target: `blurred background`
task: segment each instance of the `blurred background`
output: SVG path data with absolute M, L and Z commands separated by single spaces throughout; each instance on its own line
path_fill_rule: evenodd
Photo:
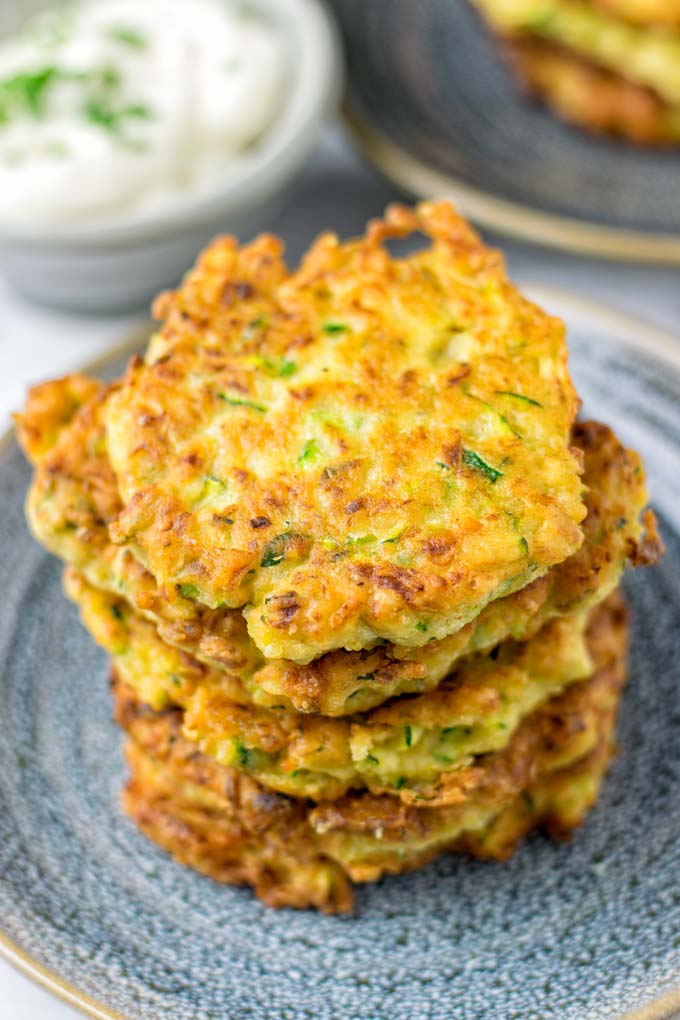
M 210 235 L 232 231 L 245 240 L 266 227 L 284 236 L 292 263 L 322 228 L 350 236 L 395 198 L 450 195 L 491 242 L 504 248 L 513 275 L 521 282 L 545 283 L 602 300 L 677 334 L 680 303 L 680 6 L 672 0 L 376 0 L 253 0 L 247 3 L 216 0 L 98 0 L 82 5 L 7 1 L 0 8 L 0 245 L 0 414 L 20 404 L 26 383 L 73 367 L 108 350 L 144 317 L 153 293 L 176 282 Z

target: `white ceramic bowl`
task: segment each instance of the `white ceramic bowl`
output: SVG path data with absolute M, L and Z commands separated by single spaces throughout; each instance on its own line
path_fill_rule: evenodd
M 340 49 L 333 21 L 320 0 L 247 0 L 247 7 L 279 25 L 290 51 L 289 91 L 277 118 L 257 144 L 224 172 L 229 182 L 211 195 L 188 199 L 170 210 L 114 224 L 37 227 L 0 226 L 0 270 L 17 290 L 38 302 L 79 311 L 114 311 L 143 305 L 159 290 L 176 283 L 204 244 L 217 233 L 232 233 L 246 239 L 266 227 L 283 199 L 287 187 L 315 145 L 325 118 L 335 110 L 341 91 L 342 78 Z

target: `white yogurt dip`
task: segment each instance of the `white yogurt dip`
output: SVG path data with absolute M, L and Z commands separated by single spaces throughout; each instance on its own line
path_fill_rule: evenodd
M 286 43 L 277 27 L 248 13 L 243 4 L 223 0 L 103 0 L 48 13 L 29 23 L 20 34 L 0 43 L 0 222 L 36 224 L 109 221 L 143 216 L 191 196 L 208 193 L 229 179 L 229 169 L 274 121 L 286 90 Z

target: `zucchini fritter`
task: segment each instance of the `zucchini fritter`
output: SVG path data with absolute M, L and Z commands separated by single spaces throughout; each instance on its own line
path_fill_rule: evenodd
M 550 623 L 527 643 L 507 642 L 497 647 L 492 656 L 476 655 L 464 660 L 434 692 L 394 700 L 368 713 L 343 719 L 298 714 L 281 707 L 269 709 L 249 705 L 246 691 L 224 673 L 206 667 L 160 641 L 153 626 L 130 611 L 124 602 L 95 590 L 73 574 L 67 580 L 68 593 L 79 603 L 84 621 L 94 638 L 110 652 L 117 676 L 154 708 L 169 703 L 182 706 L 184 733 L 207 755 L 237 770 L 246 772 L 266 786 L 295 797 L 334 799 L 350 790 L 365 787 L 376 793 L 395 792 L 402 800 L 454 803 L 479 780 L 473 757 L 505 747 L 518 725 L 542 703 L 593 671 L 585 639 L 586 618 L 584 612 Z
M 595 801 L 612 752 L 612 739 L 620 688 L 625 677 L 626 618 L 620 602 L 612 599 L 595 613 L 588 635 L 598 671 L 592 678 L 576 685 L 532 714 L 504 750 L 479 759 L 482 780 L 462 803 L 448 807 L 406 805 L 393 796 L 362 793 L 317 806 L 267 791 L 249 777 L 222 766 L 197 752 L 196 746 L 181 736 L 181 712 L 173 708 L 157 714 L 139 704 L 130 690 L 116 684 L 117 717 L 131 737 L 127 752 L 133 775 L 124 797 L 125 808 L 145 833 L 181 861 L 223 882 L 252 885 L 257 895 L 271 906 L 317 907 L 330 913 L 349 909 L 353 900 L 347 877 L 359 882 L 376 880 L 382 874 L 411 870 L 443 850 L 462 850 L 484 857 L 507 859 L 525 833 L 538 825 L 563 838 L 578 824 Z
M 616 588 L 625 566 L 653 563 L 662 552 L 639 458 L 598 422 L 574 423 L 578 400 L 567 371 L 563 324 L 523 299 L 507 280 L 500 255 L 488 250 L 448 203 L 425 203 L 412 210 L 395 205 L 357 241 L 322 235 L 294 273 L 287 270 L 279 241 L 267 235 L 242 248 L 230 237 L 212 243 L 176 293 L 161 296 L 155 309 L 164 324 L 121 381 L 104 386 L 78 374 L 34 388 L 17 422 L 20 441 L 36 468 L 26 510 L 36 537 L 66 562 L 65 587 L 94 637 L 110 653 L 118 720 L 127 732 L 131 773 L 123 803 L 142 830 L 182 861 L 222 881 L 249 884 L 270 905 L 313 906 L 331 913 L 351 908 L 351 883 L 415 868 L 446 849 L 502 859 L 537 825 L 563 836 L 579 823 L 595 799 L 612 751 L 616 710 L 625 674 L 627 614 Z M 426 247 L 397 258 L 390 243 L 416 232 L 426 235 Z M 605 8 L 636 0 L 596 0 L 588 7 L 597 20 Z M 582 0 L 544 0 L 551 7 L 580 11 Z
M 475 0 L 476 5 L 486 17 L 491 26 L 503 36 L 527 36 L 552 41 L 604 69 L 623 76 L 635 84 L 653 89 L 660 99 L 671 105 L 680 105 L 680 33 L 661 30 L 657 31 L 625 22 L 585 0 Z
M 287 273 L 278 240 L 268 235 L 241 249 L 233 238 L 221 238 L 205 251 L 179 291 L 157 302 L 163 326 L 107 404 L 108 450 L 125 506 L 109 533 L 147 565 L 168 598 L 190 597 L 209 607 L 241 607 L 252 639 L 265 656 L 305 663 L 334 648 L 365 649 L 382 639 L 413 648 L 452 634 L 478 615 L 488 603 L 524 586 L 579 549 L 584 511 L 578 461 L 568 445 L 578 401 L 567 371 L 563 324 L 526 301 L 508 281 L 499 254 L 487 249 L 447 202 L 388 208 L 385 220 L 371 223 L 365 237 L 342 244 L 332 233 L 320 236 L 295 272 Z M 393 259 L 385 242 L 418 231 L 432 240 L 428 248 Z
M 155 622 L 163 640 L 236 677 L 259 705 L 276 705 L 333 716 L 365 711 L 397 694 L 422 692 L 434 688 L 462 655 L 490 649 L 509 636 L 524 641 L 555 616 L 584 609 L 602 599 L 617 583 L 626 562 L 654 562 L 660 549 L 652 513 L 641 516 L 647 497 L 640 457 L 622 447 L 610 429 L 596 423 L 576 423 L 571 440 L 583 456 L 587 515 L 584 525 L 585 541 L 576 554 L 524 589 L 492 603 L 459 633 L 414 650 L 384 644 L 369 652 L 332 652 L 304 667 L 281 660 L 266 662 L 248 637 L 242 615 L 236 610 L 206 610 L 190 600 L 166 602 L 152 577 L 129 552 L 111 545 L 105 525 L 121 510 L 115 482 L 107 460 L 103 419 L 107 393 L 103 387 L 66 428 L 61 411 L 74 389 L 82 390 L 86 382 L 69 376 L 61 382 L 35 387 L 19 424 L 23 446 L 38 440 L 42 453 L 28 501 L 29 519 L 38 538 L 55 553 L 78 568 L 92 585 L 125 597 L 137 610 Z M 56 422 L 35 411 L 50 404 L 57 409 Z M 47 437 L 53 438 L 53 449 L 47 450 Z
M 480 0 L 472 0 L 505 45 L 522 80 L 567 119 L 594 131 L 621 136 L 639 144 L 677 144 L 680 140 L 680 5 L 674 2 L 664 3 L 658 0 Z
M 61 435 L 73 421 L 81 409 L 95 399 L 102 389 L 101 383 L 77 372 L 65 377 L 36 385 L 29 390 L 24 411 L 14 416 L 21 446 L 29 460 L 35 465 L 42 461 L 58 442 Z
M 38 538 L 55 553 L 78 568 L 92 585 L 121 596 L 157 625 L 162 640 L 235 677 L 256 703 L 333 716 L 365 711 L 398 694 L 423 692 L 434 688 L 462 655 L 487 650 L 509 637 L 524 641 L 554 617 L 590 607 L 616 586 L 626 562 L 654 562 L 660 548 L 651 511 L 641 519 L 647 496 L 640 458 L 623 448 L 609 428 L 595 423 L 576 423 L 571 440 L 583 456 L 586 516 L 583 526 L 586 539 L 577 553 L 525 588 L 490 604 L 474 621 L 454 635 L 413 650 L 385 644 L 367 652 L 332 652 L 305 666 L 278 660 L 266 662 L 248 637 L 242 615 L 236 610 L 207 610 L 191 600 L 167 602 L 152 577 L 129 552 L 111 545 L 105 525 L 121 511 L 115 481 L 107 460 L 103 418 L 107 395 L 102 388 L 39 460 L 28 502 L 29 519 Z M 57 436 L 57 424 L 34 412 L 51 401 L 59 409 L 67 398 L 58 396 L 62 387 L 67 393 L 84 384 L 67 379 L 35 388 L 20 422 L 20 435 L 26 447 L 33 436 Z
M 506 45 L 520 76 L 532 92 L 544 99 L 565 119 L 593 131 L 622 137 L 639 144 L 677 144 L 680 140 L 680 105 L 668 106 L 650 89 L 634 84 L 617 74 L 599 68 L 553 44 L 531 38 L 514 40 Z

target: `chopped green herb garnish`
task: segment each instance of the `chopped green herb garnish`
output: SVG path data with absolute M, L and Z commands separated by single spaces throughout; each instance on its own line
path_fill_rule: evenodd
M 145 48 L 148 44 L 146 37 L 133 28 L 125 26 L 116 26 L 111 29 L 109 33 L 110 38 L 115 41 L 120 42 L 128 46 L 140 49 Z
M 224 393 L 220 392 L 217 397 L 231 406 L 242 406 L 263 413 L 267 411 L 267 406 L 251 401 L 239 398 L 233 398 Z
M 83 105 L 83 116 L 93 124 L 114 134 L 119 132 L 123 122 L 129 119 L 149 119 L 151 115 L 150 109 L 142 104 L 133 104 L 117 109 L 106 101 L 95 97 L 89 97 Z
M 279 535 L 269 541 L 264 548 L 260 564 L 261 567 L 265 568 L 277 565 L 285 559 L 286 549 L 291 534 L 288 532 Z
M 304 446 L 302 452 L 298 458 L 298 462 L 304 463 L 313 462 L 318 459 L 321 453 L 318 443 L 313 439 L 309 439 Z
M 393 544 L 397 542 L 401 536 L 401 533 L 391 537 L 380 541 L 380 544 Z
M 367 754 L 365 760 L 373 764 L 379 764 L 379 762 L 377 758 L 371 754 Z
M 119 606 L 114 604 L 110 608 L 111 614 L 119 621 L 123 621 L 123 615 L 121 610 Z
M 292 375 L 296 370 L 297 367 L 296 362 L 284 359 L 281 364 L 278 374 L 280 378 L 286 378 Z
M 177 585 L 177 590 L 180 595 L 185 598 L 190 598 L 194 599 L 199 598 L 200 594 L 199 588 L 193 584 L 187 583 Z
M 442 461 L 436 459 L 435 464 L 439 467 L 446 470 L 450 470 L 450 465 L 449 465 Z
M 238 762 L 243 768 L 253 767 L 256 761 L 257 751 L 246 747 L 239 741 L 237 740 L 234 747 Z
M 0 81 L 0 103 L 6 118 L 11 107 L 18 107 L 29 113 L 36 118 L 43 116 L 45 99 L 47 91 L 60 74 L 55 66 L 51 65 L 32 73 L 25 72 L 17 74 Z
M 519 537 L 519 545 L 521 552 L 525 555 L 527 555 L 529 551 L 529 545 L 527 540 L 521 532 L 521 523 L 519 518 L 510 511 L 506 510 L 505 513 L 512 521 L 513 527 Z
M 370 673 L 359 675 L 357 676 L 357 680 L 372 681 L 375 679 L 375 673 L 371 672 Z
M 406 747 L 410 747 L 412 742 L 412 730 L 410 725 L 406 725 L 404 731 L 404 739 Z
M 261 567 L 265 568 L 277 565 L 283 561 L 285 557 L 285 553 L 267 552 L 262 558 L 260 564 Z
M 206 475 L 205 477 L 204 488 L 216 488 L 220 490 L 227 488 L 227 483 L 213 475 Z
M 470 726 L 460 725 L 443 728 L 442 733 L 446 735 L 456 732 L 460 732 L 464 735 L 469 736 L 473 730 Z
M 501 423 L 503 427 L 517 438 L 522 438 L 521 434 L 516 430 L 502 413 L 495 407 L 487 401 L 471 392 L 467 386 L 463 386 L 462 389 L 466 396 L 480 404 L 493 413 Z
M 428 628 L 426 623 L 420 621 L 415 624 L 416 630 L 417 630 L 422 633 L 423 633 L 427 632 Z
M 496 727 L 500 730 L 507 730 L 507 724 L 504 722 L 498 722 Z
M 406 778 L 402 776 L 396 780 L 395 785 L 395 789 L 399 790 L 403 788 L 406 782 Z
M 339 334 L 348 331 L 349 327 L 345 324 L 337 322 L 327 322 L 322 325 L 323 332 L 330 335 Z
M 453 759 L 449 756 L 441 753 L 435 752 L 432 756 L 434 760 L 440 763 L 445 764 L 453 764 Z
M 496 390 L 496 394 L 512 398 L 532 406 L 541 408 L 544 406 L 534 399 L 512 391 L 502 390 Z
M 113 88 L 119 86 L 121 83 L 121 75 L 117 68 L 110 65 L 107 65 L 101 69 L 98 75 L 99 80 L 102 85 L 108 88 Z
M 372 534 L 364 534 L 366 535 L 352 536 L 348 536 L 346 542 L 351 545 L 363 546 L 376 542 L 376 537 Z
M 493 485 L 499 478 L 503 476 L 502 472 L 485 462 L 481 456 L 472 450 L 467 449 L 463 449 L 462 459 L 464 464 L 483 474 Z
M 83 114 L 90 122 L 99 126 L 107 130 L 114 130 L 117 125 L 117 117 L 113 110 L 101 101 L 93 98 L 87 100 L 83 108 Z

